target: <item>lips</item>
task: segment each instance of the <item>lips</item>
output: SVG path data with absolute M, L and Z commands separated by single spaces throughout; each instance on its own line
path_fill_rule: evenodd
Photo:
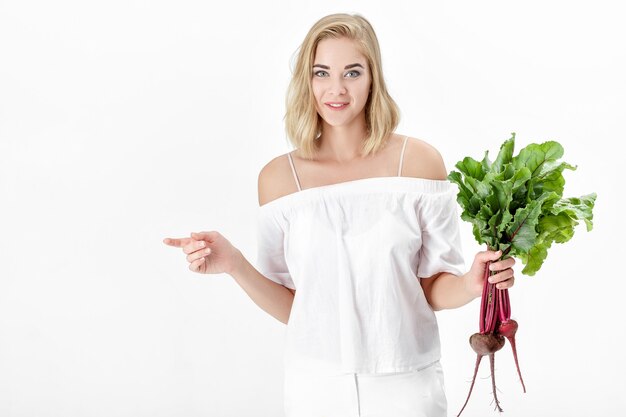
M 327 107 L 333 110 L 339 110 L 343 109 L 349 105 L 349 103 L 341 102 L 329 102 L 325 103 L 326 106 Z M 334 106 L 330 105 L 332 104 L 336 106 Z M 337 106 L 339 104 L 342 106 Z

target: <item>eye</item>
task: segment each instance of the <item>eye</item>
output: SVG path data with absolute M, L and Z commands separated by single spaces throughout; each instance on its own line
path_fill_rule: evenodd
M 350 77 L 350 78 L 354 78 L 358 77 L 361 73 L 359 71 L 353 70 L 346 73 L 348 74 L 352 73 L 356 75 Z M 315 72 L 314 71 L 314 75 L 319 76 L 320 73 L 324 73 L 327 74 L 327 72 L 322 70 L 320 70 Z

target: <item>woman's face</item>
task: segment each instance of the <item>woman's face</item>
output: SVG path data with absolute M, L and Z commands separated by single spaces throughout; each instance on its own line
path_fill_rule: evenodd
M 312 89 L 315 97 L 315 101 L 318 114 L 329 124 L 333 126 L 349 125 L 357 117 L 364 117 L 365 107 L 370 91 L 371 77 L 366 57 L 359 52 L 356 42 L 346 38 L 333 39 L 328 38 L 319 42 L 316 50 L 312 72 Z M 344 103 L 340 108 L 332 108 L 329 103 Z

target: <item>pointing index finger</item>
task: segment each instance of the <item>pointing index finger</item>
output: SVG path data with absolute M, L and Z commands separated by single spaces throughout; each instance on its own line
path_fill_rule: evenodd
M 187 238 L 181 239 L 169 238 L 165 238 L 162 242 L 168 245 L 177 247 L 181 247 L 185 244 L 188 239 Z

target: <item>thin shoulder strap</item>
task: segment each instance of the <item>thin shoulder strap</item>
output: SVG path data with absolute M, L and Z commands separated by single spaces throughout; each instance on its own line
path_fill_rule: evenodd
M 400 160 L 398 170 L 398 176 L 401 176 L 401 172 L 403 163 L 403 158 L 408 136 L 406 136 L 404 140 L 404 141 L 400 157 Z
M 294 178 L 297 185 L 298 191 L 301 191 L 301 188 L 299 180 L 294 166 L 291 154 L 291 152 L 289 152 L 288 155 L 289 160 Z

